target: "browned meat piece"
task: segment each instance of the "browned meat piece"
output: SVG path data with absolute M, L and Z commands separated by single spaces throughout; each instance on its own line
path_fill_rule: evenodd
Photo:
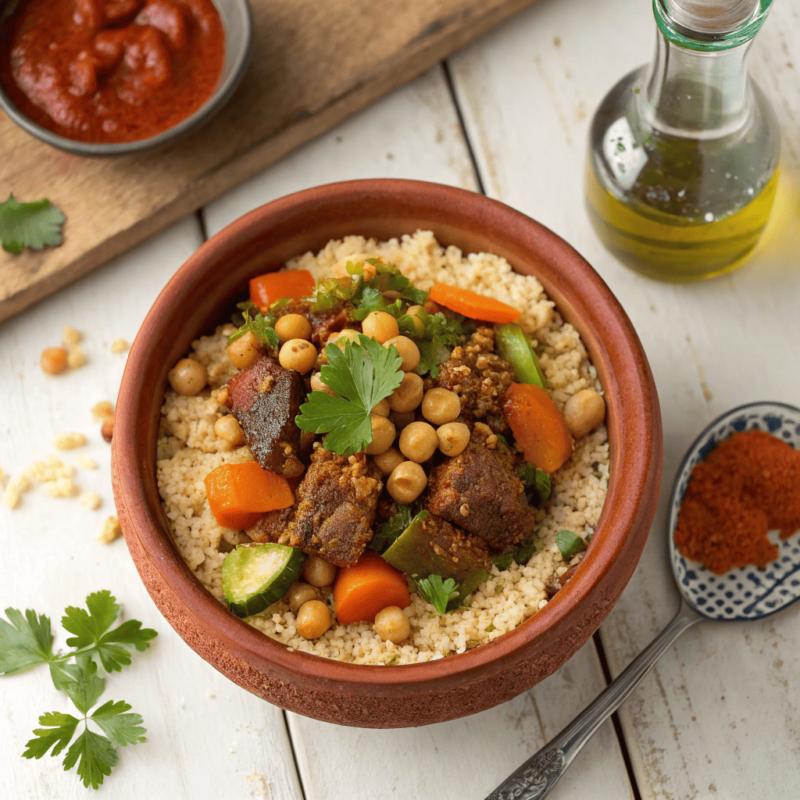
M 287 516 L 284 512 L 269 512 L 246 533 L 254 540 L 278 542 L 320 557 L 338 566 L 351 566 L 356 563 L 373 535 L 372 527 L 382 486 L 379 470 L 361 453 L 349 457 L 339 456 L 317 445 L 311 457 L 311 464 L 296 491 L 296 502 Z
M 257 360 L 252 367 L 237 374 L 228 383 L 228 401 L 232 413 L 239 423 L 255 459 L 262 468 L 290 477 L 300 476 L 304 468 L 302 462 L 301 433 L 294 420 L 305 397 L 304 385 L 300 374 L 293 370 L 286 370 L 270 357 L 264 356 Z
M 431 471 L 428 483 L 426 506 L 430 512 L 484 539 L 491 548 L 497 550 L 506 549 L 525 538 L 533 529 L 535 521 L 533 510 L 528 505 L 522 481 L 514 475 L 508 459 L 502 453 L 488 449 L 476 441 L 472 441 L 461 455 L 448 459 Z
M 490 555 L 486 544 L 483 539 L 468 534 L 433 514 L 429 514 L 420 524 L 428 538 L 430 547 L 437 556 L 446 558 L 453 564 L 453 568 L 465 574 L 474 569 L 488 568 L 490 564 Z
M 279 316 L 288 313 L 296 313 L 304 315 L 308 320 L 312 329 L 312 342 L 319 349 L 327 340 L 332 333 L 343 330 L 345 326 L 351 323 L 350 310 L 353 306 L 349 303 L 341 303 L 326 311 L 311 311 L 311 302 L 300 302 L 285 307 L 279 311 Z
M 454 348 L 449 360 L 440 365 L 440 370 L 436 378 L 427 378 L 425 388 L 442 387 L 455 392 L 460 397 L 463 415 L 468 419 L 484 420 L 495 432 L 505 434 L 510 430 L 500 407 L 499 400 L 514 380 L 513 367 L 494 353 L 495 333 L 491 327 L 479 327 L 465 344 Z

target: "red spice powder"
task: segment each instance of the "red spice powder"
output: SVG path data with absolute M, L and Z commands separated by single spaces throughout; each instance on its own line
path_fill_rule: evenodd
M 720 444 L 707 459 L 694 467 L 681 508 L 675 534 L 675 542 L 684 557 L 701 563 L 713 573 L 722 574 L 733 568 L 751 564 L 763 568 L 777 557 L 777 547 L 767 539 L 768 531 L 778 529 L 783 540 L 800 529 L 800 452 L 764 431 L 754 430 L 735 434 Z

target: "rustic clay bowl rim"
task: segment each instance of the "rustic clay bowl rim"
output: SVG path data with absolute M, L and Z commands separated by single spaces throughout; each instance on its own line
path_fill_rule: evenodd
M 124 527 L 125 536 L 142 544 L 149 564 L 178 597 L 200 634 L 211 638 L 212 650 L 230 651 L 256 671 L 296 679 L 299 689 L 323 682 L 327 689 L 348 696 L 382 696 L 391 687 L 415 686 L 416 693 L 463 685 L 474 675 L 495 675 L 532 654 L 577 625 L 588 610 L 584 602 L 619 558 L 634 559 L 621 586 L 605 587 L 605 597 L 592 600 L 604 604 L 601 621 L 619 596 L 642 552 L 654 514 L 660 481 L 663 452 L 658 398 L 644 351 L 628 317 L 604 281 L 574 249 L 543 225 L 499 202 L 466 190 L 418 181 L 377 179 L 336 183 L 309 189 L 275 200 L 235 220 L 200 247 L 174 275 L 152 306 L 130 351 L 120 391 L 114 435 L 115 497 L 130 525 Z M 141 417 L 152 403 L 153 392 L 162 393 L 169 364 L 159 364 L 161 386 L 143 386 L 139 377 L 158 356 L 163 333 L 176 308 L 188 308 L 194 286 L 213 264 L 224 263 L 225 254 L 271 226 L 305 215 L 310 226 L 320 208 L 366 198 L 375 203 L 400 196 L 411 203 L 424 197 L 424 206 L 443 210 L 468 237 L 471 229 L 502 231 L 515 252 L 524 251 L 540 266 L 546 262 L 556 271 L 548 278 L 537 275 L 562 316 L 577 327 L 601 378 L 608 405 L 607 421 L 612 463 L 608 492 L 592 544 L 571 581 L 541 610 L 508 634 L 466 652 L 420 664 L 388 666 L 350 664 L 289 649 L 233 615 L 200 584 L 173 546 L 159 501 L 153 500 L 154 466 L 142 462 L 143 435 L 153 423 Z M 206 331 L 193 330 L 192 339 Z M 140 558 L 133 554 L 144 577 Z M 397 236 L 414 230 L 396 230 Z

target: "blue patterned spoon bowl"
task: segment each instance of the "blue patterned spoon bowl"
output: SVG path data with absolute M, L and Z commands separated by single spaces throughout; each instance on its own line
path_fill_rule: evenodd
M 668 555 L 674 578 L 681 595 L 681 605 L 675 617 L 647 648 L 569 725 L 490 794 L 487 800 L 541 800 L 550 792 L 582 747 L 600 726 L 622 703 L 680 634 L 703 619 L 719 621 L 745 621 L 758 620 L 780 611 L 800 598 L 800 533 L 781 541 L 777 532 L 769 533 L 770 540 L 778 546 L 778 557 L 763 570 L 751 566 L 733 569 L 723 575 L 715 575 L 698 563 L 686 560 L 675 546 L 674 535 L 680 509 L 694 466 L 708 457 L 717 445 L 737 432 L 759 429 L 768 432 L 800 451 L 800 409 L 778 402 L 757 402 L 735 408 L 712 422 L 693 443 L 681 465 L 671 492 L 667 525 Z

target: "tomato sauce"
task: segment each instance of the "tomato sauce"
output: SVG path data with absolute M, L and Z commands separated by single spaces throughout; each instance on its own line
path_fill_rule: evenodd
M 221 19 L 211 0 L 21 0 L 0 31 L 0 80 L 5 91 L 20 111 L 38 124 L 69 139 L 98 143 L 128 142 L 148 138 L 172 127 L 195 112 L 214 92 L 223 66 L 225 39 Z

